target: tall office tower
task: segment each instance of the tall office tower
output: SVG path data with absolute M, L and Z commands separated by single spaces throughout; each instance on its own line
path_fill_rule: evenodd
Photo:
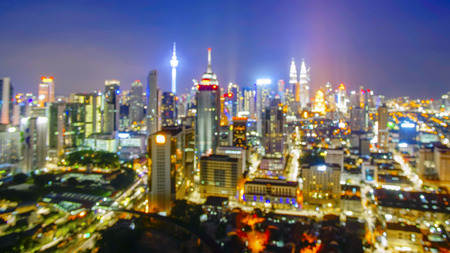
M 232 109 L 228 106 L 229 100 L 228 102 L 229 97 L 229 93 L 223 93 L 223 89 L 221 87 L 221 94 L 223 94 L 224 95 L 220 96 L 219 102 L 220 100 L 220 119 L 219 123 L 221 127 L 226 126 L 228 126 L 231 120 L 230 110 L 231 111 Z M 223 129 L 226 130 L 229 128 L 227 127 Z
M 172 77 L 171 90 L 173 94 L 176 94 L 176 67 L 178 66 L 178 62 L 176 54 L 176 44 L 174 41 L 173 48 L 173 55 L 171 61 L 170 59 L 170 64 L 172 68 Z
M 52 76 L 48 77 L 42 76 L 38 88 L 38 102 L 40 107 L 44 107 L 46 102 L 54 102 L 55 86 L 54 82 L 54 78 Z
M 22 172 L 29 173 L 37 169 L 41 169 L 45 166 L 47 153 L 47 145 L 48 123 L 48 119 L 45 117 L 34 117 L 30 118 L 22 118 L 20 124 L 20 130 L 23 137 L 23 161 Z
M 191 178 L 184 165 L 193 157 L 188 157 L 189 152 L 185 152 L 189 140 L 183 127 L 168 127 L 162 130 L 150 135 L 148 141 L 148 156 L 151 165 L 148 179 L 150 195 L 150 211 L 158 211 L 166 214 L 170 214 L 171 206 L 171 202 L 177 199 L 183 199 L 186 192 L 186 188 L 192 183 L 187 181 Z
M 278 88 L 277 93 L 280 97 L 281 103 L 285 104 L 285 84 L 284 80 L 280 79 L 281 80 L 278 80 L 277 84 Z
M 347 111 L 346 93 L 346 88 L 344 84 L 342 83 L 341 83 L 338 88 L 337 95 L 337 107 L 339 111 L 346 113 Z
M 195 124 L 196 130 L 197 157 L 213 153 L 218 144 L 218 138 L 220 126 L 219 127 L 220 107 L 220 97 L 219 86 L 216 74 L 213 73 L 211 69 L 211 50 L 209 47 L 208 52 L 208 64 L 207 71 L 202 76 L 202 81 L 197 87 L 196 101 L 197 107 L 197 111 Z
M 158 87 L 157 76 L 157 70 L 151 70 L 148 76 L 148 81 L 146 95 L 147 93 L 147 131 L 149 135 L 153 134 L 161 129 L 161 107 L 160 109 L 161 103 L 161 98 L 160 94 L 161 92 Z
M 302 108 L 303 108 L 307 107 L 310 98 L 309 97 L 309 88 L 310 90 L 309 83 L 310 79 L 309 78 L 309 70 L 307 70 L 304 59 L 303 58 L 300 70 L 300 103 Z
M 269 108 L 266 109 L 263 115 L 262 143 L 264 144 L 265 152 L 266 156 L 269 155 L 281 156 L 284 154 L 285 132 L 285 120 L 284 107 L 281 103 L 279 97 L 273 99 L 271 103 Z
M 357 107 L 353 107 L 351 110 L 350 127 L 352 132 L 359 131 L 366 131 L 364 128 L 364 109 L 358 106 Z
M 13 92 L 14 94 L 13 88 L 11 85 L 10 79 L 9 77 L 5 77 L 0 79 L 0 96 L 1 102 L 0 100 L 1 116 L 1 124 L 8 124 L 10 123 L 11 113 L 13 109 L 13 101 L 14 97 Z
M 254 119 L 256 118 L 255 109 L 255 100 L 256 94 L 255 90 L 248 88 L 243 88 L 243 101 L 242 110 L 244 113 L 245 111 L 248 116 L 249 117 Z
M 240 93 L 239 85 L 237 84 L 229 83 L 228 88 L 228 99 L 227 97 L 228 103 L 230 103 L 232 104 L 228 107 L 232 109 L 229 111 L 230 117 L 234 117 L 238 115 L 236 114 L 241 110 L 240 105 Z
M 316 93 L 316 94 L 314 102 L 313 110 L 311 111 L 316 112 L 321 114 L 325 114 L 327 108 L 326 107 L 325 100 L 325 96 L 323 91 L 321 90 L 323 89 L 319 89 Z
M 215 196 L 228 198 L 228 197 L 237 195 L 237 187 L 239 182 L 242 178 L 243 169 L 241 164 L 237 158 L 230 158 L 229 156 L 219 155 L 212 155 L 200 158 L 200 192 L 202 197 Z
M 290 68 L 290 72 L 289 77 L 290 77 L 289 82 L 289 87 L 287 87 L 291 90 L 293 90 L 295 85 L 298 83 L 298 78 L 297 71 L 294 59 L 293 57 L 292 60 Z
M 240 147 L 244 149 L 247 149 L 247 124 L 248 118 L 246 117 L 233 117 L 233 128 L 232 141 L 232 145 L 236 147 Z
M 310 204 L 331 204 L 336 206 L 340 203 L 341 187 L 340 182 L 341 168 L 337 165 L 326 164 L 317 165 L 305 168 L 302 168 L 303 186 L 303 193 L 304 201 Z
M 84 105 L 85 113 L 84 111 L 85 117 L 85 122 L 84 120 L 85 128 L 85 138 L 89 137 L 92 133 L 100 133 L 102 130 L 102 109 L 103 105 L 101 92 L 96 93 L 80 94 L 73 94 L 72 99 L 71 97 L 71 102 L 80 104 Z
M 120 92 L 119 88 L 120 84 L 120 81 L 114 80 L 105 80 L 105 89 L 103 105 L 103 121 L 102 132 L 105 133 L 113 134 L 119 131 L 119 115 L 120 111 L 119 102 L 119 96 Z
M 49 123 L 49 141 L 48 145 L 49 149 L 56 151 L 56 155 L 62 155 L 64 152 L 84 145 L 85 137 L 86 105 L 81 103 L 52 103 L 49 108 L 48 125 Z
M 137 80 L 132 83 L 131 87 L 130 100 L 129 117 L 131 125 L 132 124 L 137 124 L 143 121 L 144 115 L 144 103 L 142 94 L 143 92 L 143 87 L 142 83 L 138 80 Z
M 399 126 L 399 143 L 416 144 L 417 140 L 418 132 L 418 127 L 415 123 L 407 121 L 403 121 Z
M 162 127 L 173 126 L 174 126 L 178 125 L 177 118 L 177 98 L 175 94 L 171 92 L 164 92 L 162 93 L 161 102 L 161 123 Z
M 272 84 L 270 79 L 258 79 L 256 83 L 256 111 L 257 131 L 258 133 L 262 133 L 263 116 L 266 110 L 266 109 L 270 104 L 270 93 L 268 85 Z
M 383 105 L 378 108 L 378 140 L 379 148 L 384 152 L 388 152 L 388 148 L 389 129 L 387 125 L 388 123 L 388 118 L 389 114 L 388 113 L 388 108 L 385 106 L 387 105 Z
M 2 168 L 6 168 L 18 165 L 22 158 L 21 153 L 22 149 L 21 134 L 17 127 L 12 127 L 9 125 L 0 125 L 0 163 L 2 166 Z

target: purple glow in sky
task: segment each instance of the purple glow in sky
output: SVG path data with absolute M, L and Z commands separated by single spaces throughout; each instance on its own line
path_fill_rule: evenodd
M 343 81 L 350 90 L 357 90 L 361 84 L 379 94 L 388 96 L 437 97 L 450 90 L 450 1 L 337 1 L 331 0 L 315 1 L 96 1 L 21 1 L 5 0 L 0 2 L 0 77 L 9 76 L 17 92 L 37 92 L 37 85 L 42 75 L 54 75 L 57 95 L 104 89 L 104 79 L 119 79 L 124 89 L 128 89 L 136 78 L 145 82 L 150 69 L 159 70 L 159 85 L 164 90 L 170 90 L 171 68 L 169 64 L 173 42 L 177 42 L 177 54 L 179 62 L 177 73 L 178 90 L 184 92 L 191 87 L 193 78 L 198 79 L 207 68 L 207 47 L 212 47 L 212 69 L 217 75 L 221 84 L 233 82 L 246 86 L 253 84 L 257 78 L 266 77 L 276 80 L 281 79 L 288 80 L 291 57 L 295 57 L 298 68 L 303 57 L 311 68 L 311 87 L 313 91 L 330 81 L 335 89 Z

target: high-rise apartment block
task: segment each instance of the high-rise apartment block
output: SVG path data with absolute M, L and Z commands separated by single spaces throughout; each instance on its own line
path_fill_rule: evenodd
M 341 189 L 340 184 L 340 180 L 341 170 L 339 166 L 327 164 L 321 164 L 319 165 L 302 168 L 303 187 L 303 191 L 304 201 L 310 204 L 331 204 L 336 206 L 340 200 Z
M 55 88 L 54 79 L 51 75 L 50 77 L 42 76 L 38 88 L 38 102 L 40 107 L 44 107 L 46 103 L 55 101 Z
M 227 156 L 219 155 L 212 155 L 208 156 L 200 157 L 200 192 L 203 197 L 212 196 L 218 196 L 222 197 L 237 196 L 237 187 L 238 183 L 242 178 L 242 165 L 238 159 Z
M 0 99 L 1 124 L 9 124 L 11 119 L 13 107 L 14 91 L 10 81 L 10 77 L 3 77 L 5 78 L 0 78 Z

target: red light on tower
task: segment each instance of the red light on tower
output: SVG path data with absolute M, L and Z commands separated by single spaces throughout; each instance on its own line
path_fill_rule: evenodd
M 361 88 L 361 93 L 364 94 L 366 92 L 362 89 Z
M 200 85 L 197 85 L 197 91 L 200 87 Z
M 366 89 L 368 90 L 366 91 L 370 93 L 371 90 L 370 89 Z
M 213 85 L 212 87 L 215 91 L 217 89 L 217 85 Z
M 231 98 L 233 97 L 233 94 L 232 93 L 228 93 L 228 97 Z

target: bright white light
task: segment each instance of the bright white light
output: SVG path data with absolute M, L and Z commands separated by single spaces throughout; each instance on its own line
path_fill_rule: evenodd
M 405 148 L 409 146 L 408 145 L 407 143 L 399 143 L 399 147 L 401 148 Z
M 259 85 L 267 85 L 271 84 L 271 79 L 257 79 L 256 84 Z
M 401 124 L 401 127 L 404 128 L 414 128 L 415 126 L 415 124 L 409 122 L 405 122 Z
M 8 127 L 8 132 L 13 133 L 11 132 L 16 132 L 17 129 L 14 127 L 10 127 L 9 129 Z
M 338 125 L 338 127 L 342 129 L 345 128 L 345 123 L 344 122 L 340 122 Z
M 118 133 L 118 137 L 121 138 L 126 138 L 130 137 L 130 134 L 128 133 Z
M 44 94 L 40 94 L 42 95 L 39 95 L 39 99 L 41 100 L 45 99 L 45 95 Z
M 326 171 L 326 166 L 324 165 L 319 165 L 317 168 L 318 171 Z

